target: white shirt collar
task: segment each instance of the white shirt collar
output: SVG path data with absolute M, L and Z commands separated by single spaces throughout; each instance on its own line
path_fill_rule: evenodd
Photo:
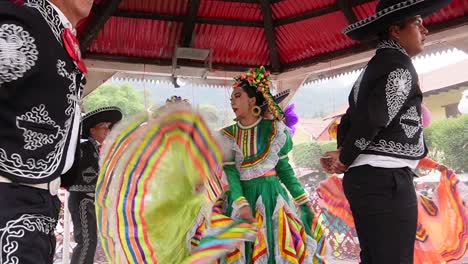
M 256 122 L 250 125 L 246 126 L 243 125 L 239 122 L 237 122 L 237 125 L 242 129 L 249 129 L 254 127 L 258 125 L 263 118 L 261 117 L 259 117 Z
M 76 31 L 73 27 L 72 23 L 69 20 L 59 8 L 49 1 L 47 1 L 54 9 L 57 13 L 64 28 L 68 28 L 69 29 L 76 35 Z

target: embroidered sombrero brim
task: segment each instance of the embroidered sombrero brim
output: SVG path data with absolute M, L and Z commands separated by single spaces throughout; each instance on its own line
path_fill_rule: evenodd
M 343 33 L 347 35 L 352 39 L 359 41 L 369 40 L 373 40 L 377 38 L 377 34 L 383 31 L 391 25 L 408 18 L 419 15 L 424 18 L 436 12 L 450 3 L 452 0 L 407 0 L 393 5 L 379 11 L 373 15 L 350 25 L 343 30 Z
M 277 94 L 273 96 L 273 98 L 276 103 L 276 104 L 280 104 L 290 93 L 290 91 L 288 88 L 287 90 L 280 92 Z M 260 106 L 263 111 L 267 109 L 267 107 L 268 107 L 266 102 L 265 102 Z
M 90 128 L 94 127 L 97 124 L 103 122 L 111 122 L 111 127 L 122 119 L 123 115 L 121 110 L 117 107 L 103 107 L 87 113 L 82 117 L 82 133 L 81 137 L 86 139 L 90 136 L 89 132 Z

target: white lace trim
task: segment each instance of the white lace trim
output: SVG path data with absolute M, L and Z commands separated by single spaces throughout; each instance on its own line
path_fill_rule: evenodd
M 247 206 L 251 206 L 248 202 L 244 196 L 242 196 L 237 199 L 241 198 L 245 200 L 245 203 L 244 203 L 240 205 L 237 204 L 236 201 L 233 201 L 232 206 L 233 212 L 233 216 L 234 214 L 236 218 L 238 215 L 238 211 L 242 208 Z M 235 215 L 234 213 L 235 211 Z
M 18 219 L 7 221 L 6 226 L 0 229 L 0 247 L 2 250 L 2 254 L 0 254 L 0 264 L 18 264 L 20 259 L 16 256 L 14 254 L 20 246 L 14 239 L 21 238 L 28 232 L 41 232 L 47 235 L 53 233 L 56 225 L 56 219 L 42 215 L 22 214 Z
M 242 129 L 248 129 L 252 128 L 256 126 L 260 123 L 263 118 L 260 117 L 256 122 L 252 124 L 247 126 L 243 126 L 240 122 L 237 122 L 238 127 L 240 127 Z
M 287 129 L 283 122 L 276 121 L 276 135 L 271 142 L 270 151 L 267 155 L 265 159 L 261 162 L 251 167 L 247 168 L 241 168 L 241 164 L 243 163 L 244 159 L 243 153 L 235 140 L 229 137 L 224 135 L 226 144 L 228 144 L 227 148 L 235 153 L 235 162 L 236 166 L 240 173 L 240 179 L 244 181 L 253 179 L 261 176 L 272 169 L 276 166 L 280 158 L 278 154 L 285 143 L 287 138 L 285 131 Z
M 410 71 L 406 69 L 399 68 L 393 71 L 388 75 L 387 82 L 385 90 L 388 110 L 388 119 L 387 126 L 398 113 L 406 100 L 412 87 L 412 77 Z
M 35 39 L 23 27 L 13 24 L 3 24 L 0 28 L 0 89 L 2 84 L 14 81 L 24 76 L 27 71 L 34 67 L 38 58 L 38 51 L 35 43 Z

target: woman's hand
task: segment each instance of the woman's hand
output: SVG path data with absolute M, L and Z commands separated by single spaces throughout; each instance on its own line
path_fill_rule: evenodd
M 245 206 L 241 208 L 240 208 L 238 212 L 239 217 L 243 219 L 247 220 L 251 222 L 255 222 L 255 220 L 252 214 L 252 212 L 250 206 Z

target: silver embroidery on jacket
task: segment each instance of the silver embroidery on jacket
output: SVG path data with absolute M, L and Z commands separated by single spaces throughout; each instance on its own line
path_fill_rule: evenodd
M 33 67 L 34 67 L 38 58 L 38 51 L 35 43 L 35 39 L 21 26 L 13 24 L 2 24 L 0 27 L 0 89 L 3 83 L 11 82 L 23 77 L 25 73 Z
M 388 111 L 388 125 L 398 113 L 406 100 L 408 96 L 412 86 L 412 77 L 410 71 L 406 69 L 399 68 L 393 71 L 388 75 L 387 82 L 385 89 Z
M 416 106 L 411 106 L 400 118 L 400 124 L 405 133 L 405 135 L 409 138 L 413 138 L 418 131 L 422 128 L 421 119 L 421 118 L 417 112 Z

